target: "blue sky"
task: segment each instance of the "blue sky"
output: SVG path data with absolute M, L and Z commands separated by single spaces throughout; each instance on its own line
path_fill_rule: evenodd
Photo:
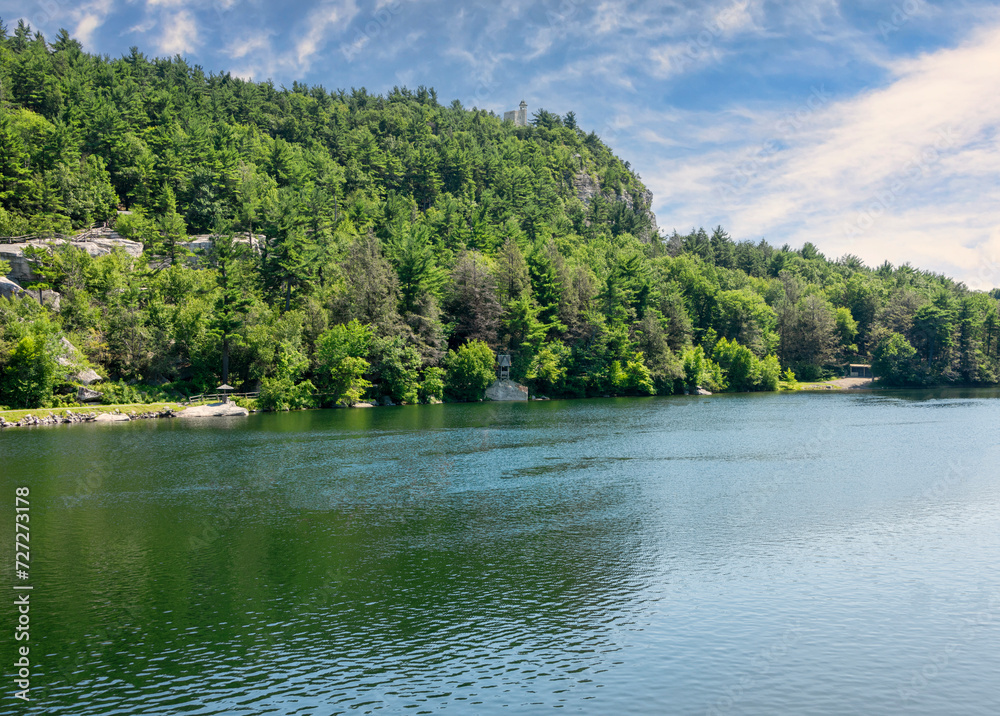
M 978 289 L 1000 285 L 1000 5 L 972 0 L 871 2 L 732 0 L 677 2 L 555 0 L 458 3 L 408 0 L 289 0 L 280 4 L 253 0 L 48 0 L 21 2 L 0 1 L 0 15 L 10 27 L 21 17 L 50 37 L 65 26 L 91 51 L 120 57 L 134 44 L 148 55 L 182 55 L 205 68 L 290 85 L 293 79 L 334 89 L 364 86 L 377 93 L 399 85 L 436 87 L 439 100 L 503 112 L 526 100 L 531 111 L 541 107 L 562 114 L 573 109 L 582 128 L 595 131 L 637 170 L 652 191 L 659 224 L 667 230 L 722 224 L 736 238 L 799 246 L 811 240 L 830 257 L 856 253 L 872 266 L 885 260 L 948 273 Z

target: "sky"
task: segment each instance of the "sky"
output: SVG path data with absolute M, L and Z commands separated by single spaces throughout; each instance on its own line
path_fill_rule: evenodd
M 436 88 L 439 101 L 503 112 L 526 100 L 530 113 L 541 107 L 561 115 L 574 110 L 580 127 L 600 135 L 652 190 L 658 223 L 666 232 L 721 225 L 735 238 L 799 247 L 809 240 L 831 259 L 853 253 L 872 267 L 887 261 L 948 274 L 979 290 L 1000 286 L 1000 2 L 962 1 L 721 0 L 649 2 L 642 0 L 509 0 L 450 2 L 427 0 L 63 0 L 0 0 L 0 16 L 10 28 L 21 18 L 50 38 L 65 27 L 90 51 L 118 58 L 135 45 L 148 56 L 181 56 L 205 69 L 291 86 L 294 80 L 333 89 L 365 88 L 378 94 L 399 86 Z

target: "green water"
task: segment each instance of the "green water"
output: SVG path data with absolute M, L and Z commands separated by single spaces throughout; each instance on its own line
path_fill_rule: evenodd
M 300 413 L 190 422 L 177 420 L 10 430 L 0 434 L 0 472 L 8 535 L 13 532 L 15 486 L 31 487 L 31 703 L 12 699 L 15 610 L 4 609 L 0 637 L 6 682 L 0 714 L 129 714 L 535 713 L 556 708 L 575 713 L 775 714 L 1000 714 L 1000 401 L 994 391 L 913 394 L 757 395 L 431 406 Z M 4 539 L 5 590 L 14 595 L 13 545 Z

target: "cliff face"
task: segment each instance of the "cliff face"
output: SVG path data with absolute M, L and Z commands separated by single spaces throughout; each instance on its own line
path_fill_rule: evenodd
M 574 175 L 572 185 L 578 199 L 588 208 L 595 196 L 600 195 L 606 201 L 610 203 L 622 203 L 637 213 L 643 213 L 649 218 L 649 229 L 636 237 L 647 244 L 659 235 L 659 230 L 655 215 L 652 208 L 653 193 L 647 189 L 641 194 L 637 195 L 630 193 L 619 195 L 603 189 L 597 180 L 583 169 Z

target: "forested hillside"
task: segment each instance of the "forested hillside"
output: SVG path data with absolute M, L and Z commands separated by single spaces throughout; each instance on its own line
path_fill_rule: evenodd
M 845 362 L 873 360 L 877 374 L 894 384 L 996 383 L 1000 374 L 999 294 L 974 293 L 946 277 L 887 264 L 873 270 L 851 255 L 829 261 L 810 243 L 799 250 L 731 239 L 723 229 L 660 236 L 640 177 L 573 116 L 537 111 L 530 127 L 518 128 L 483 110 L 440 104 L 434 90 L 396 88 L 386 96 L 294 84 L 290 89 L 206 72 L 180 59 L 147 59 L 136 49 L 119 59 L 89 55 L 63 30 L 52 44 L 23 24 L 0 33 L 0 236 L 67 234 L 103 223 L 146 247 L 138 259 L 122 251 L 95 257 L 63 244 L 27 251 L 35 272 L 25 295 L 0 300 L 0 405 L 31 407 L 73 403 L 78 385 L 66 363 L 85 363 L 108 380 L 96 387 L 110 401 L 202 392 L 225 380 L 248 391 L 260 387 L 262 405 L 278 408 L 352 402 L 363 396 L 406 401 L 480 398 L 500 350 L 513 355 L 512 377 L 546 396 L 675 393 L 700 385 L 715 390 L 775 390 L 782 370 L 810 379 L 842 372 Z M 61 294 L 58 311 L 31 297 L 45 287 Z M 212 234 L 210 250 L 190 253 L 188 236 Z

